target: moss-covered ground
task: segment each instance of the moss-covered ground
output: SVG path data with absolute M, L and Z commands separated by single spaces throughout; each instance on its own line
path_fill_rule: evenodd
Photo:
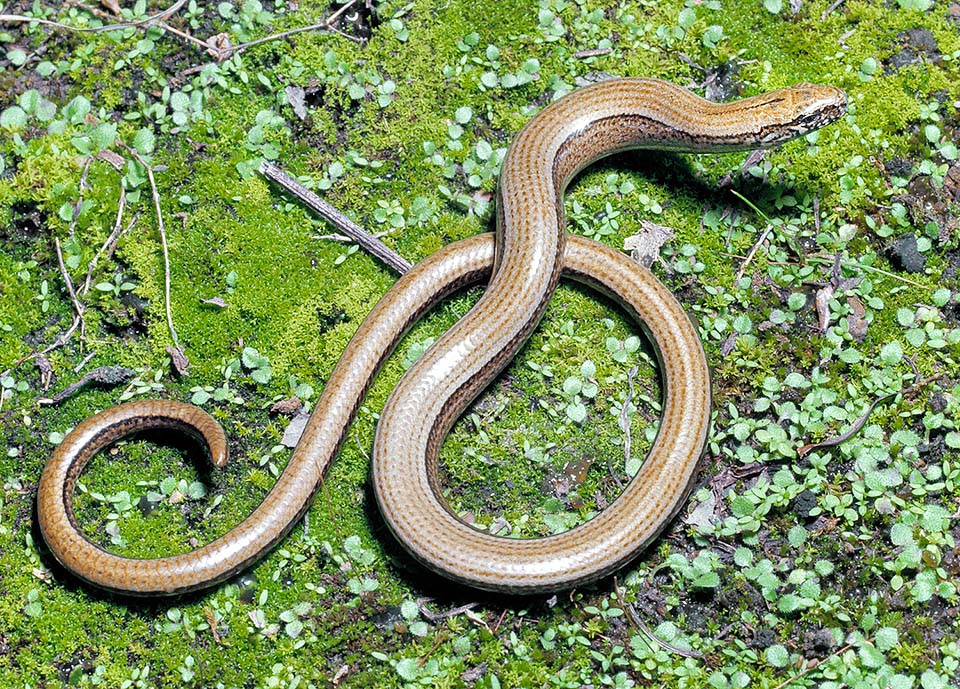
M 960 323 L 960 162 L 960 5 L 949 0 L 681 0 L 399 1 L 328 6 L 324 1 L 184 3 L 161 23 L 141 23 L 166 4 L 12 1 L 1 10 L 90 29 L 125 20 L 126 28 L 83 32 L 6 18 L 0 24 L 0 571 L 0 687 L 392 687 L 956 687 L 960 664 Z M 369 487 L 369 454 L 378 412 L 409 361 L 476 301 L 478 290 L 458 294 L 416 326 L 378 376 L 304 524 L 240 579 L 179 600 L 129 600 L 92 590 L 56 565 L 35 525 L 35 492 L 44 463 L 65 432 L 96 411 L 126 399 L 161 397 L 197 402 L 224 423 L 234 459 L 225 470 L 210 470 L 191 449 L 139 437 L 99 455 L 84 473 L 76 511 L 90 537 L 116 553 L 147 557 L 183 552 L 230 529 L 262 499 L 290 454 L 281 441 L 289 417 L 269 409 L 293 394 L 312 405 L 346 342 L 395 275 L 356 248 L 324 237 L 332 230 L 256 174 L 260 160 L 273 160 L 414 262 L 454 239 L 493 229 L 492 191 L 510 137 L 551 98 L 605 75 L 655 76 L 725 99 L 807 80 L 845 88 L 851 107 L 842 121 L 763 156 L 622 154 L 586 170 L 566 195 L 568 229 L 620 247 L 650 221 L 674 230 L 653 269 L 696 318 L 714 374 L 715 426 L 690 501 L 663 536 L 618 576 L 562 595 L 512 599 L 451 585 L 417 568 L 384 528 Z M 652 352 L 639 331 L 610 301 L 566 283 L 522 354 L 456 425 L 441 453 L 451 507 L 479 527 L 520 537 L 553 533 L 575 526 L 609 503 L 640 462 L 655 433 L 660 390 Z M 147 165 L 155 177 L 168 245 L 172 320 L 190 367 L 187 378 L 173 372 L 164 296 L 164 255 Z M 131 369 L 121 385 L 91 385 L 55 405 L 43 401 L 105 365 Z M 631 452 L 625 457 L 621 416 L 630 420 Z M 328 27 L 275 37 L 334 17 Z

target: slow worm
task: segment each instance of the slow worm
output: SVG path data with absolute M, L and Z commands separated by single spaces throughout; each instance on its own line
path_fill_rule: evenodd
M 546 107 L 520 131 L 505 157 L 500 178 L 497 236 L 483 235 L 449 245 L 417 265 L 390 289 L 360 326 L 331 375 L 289 463 L 261 504 L 242 522 L 220 538 L 189 553 L 156 559 L 133 559 L 110 554 L 85 538 L 73 515 L 72 502 L 78 476 L 93 455 L 122 436 L 157 427 L 189 434 L 205 445 L 216 465 L 227 461 L 227 441 L 220 426 L 202 409 L 173 401 L 138 401 L 110 408 L 78 424 L 54 452 L 41 477 L 38 493 L 39 526 L 53 554 L 70 572 L 98 587 L 134 595 L 172 594 L 208 587 L 245 569 L 281 540 L 304 514 L 376 371 L 408 328 L 443 297 L 460 288 L 490 279 L 479 302 L 429 349 L 398 383 L 381 414 L 373 451 L 373 483 L 386 524 L 417 561 L 450 578 L 478 588 L 511 593 L 533 593 L 572 587 L 601 577 L 628 562 L 657 536 L 683 503 L 706 440 L 710 413 L 710 375 L 698 334 L 682 308 L 651 273 L 612 249 L 563 232 L 562 193 L 577 172 L 603 156 L 631 148 L 707 152 L 772 147 L 835 120 L 846 110 L 845 94 L 833 87 L 804 84 L 730 103 L 714 104 L 658 79 L 617 79 L 582 88 Z M 560 535 L 526 540 L 491 536 L 457 520 L 442 497 L 435 467 L 439 448 L 453 422 L 482 389 L 508 364 L 540 319 L 562 272 L 613 296 L 648 334 L 658 357 L 665 390 L 660 431 L 641 470 L 612 505 L 590 521 Z

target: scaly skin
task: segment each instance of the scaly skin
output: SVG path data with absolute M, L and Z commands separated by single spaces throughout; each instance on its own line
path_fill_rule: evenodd
M 185 432 L 207 441 L 215 463 L 226 462 L 226 441 L 218 424 L 199 408 L 171 401 L 135 402 L 111 408 L 79 424 L 55 451 L 43 473 L 37 496 L 41 531 L 56 559 L 79 577 L 99 587 L 134 595 L 171 594 L 208 587 L 243 570 L 280 541 L 305 512 L 376 372 L 406 330 L 435 303 L 454 290 L 492 276 L 484 294 L 472 310 L 432 346 L 398 383 L 381 415 L 373 452 L 373 480 L 378 501 L 389 528 L 418 561 L 447 577 L 478 588 L 511 593 L 532 593 L 572 587 L 602 577 L 632 559 L 655 538 L 682 505 L 707 437 L 710 409 L 709 371 L 697 333 L 679 304 L 649 271 L 607 247 L 563 232 L 562 193 L 570 180 L 581 168 L 606 155 L 632 148 L 711 152 L 771 147 L 836 120 L 845 110 L 845 94 L 832 87 L 803 84 L 731 103 L 713 104 L 664 81 L 620 78 L 583 88 L 549 105 L 520 131 L 503 162 L 498 199 L 498 232 L 450 244 L 406 273 L 373 309 L 344 351 L 283 473 L 261 505 L 238 526 L 211 543 L 184 555 L 146 560 L 118 557 L 102 550 L 82 535 L 72 515 L 72 494 L 83 465 L 100 449 L 130 432 L 158 426 Z M 618 499 L 594 519 L 558 536 L 524 540 L 496 537 L 473 529 L 451 514 L 437 485 L 436 458 L 444 436 L 469 403 L 510 361 L 539 320 L 562 272 L 611 294 L 647 331 L 659 358 L 665 389 L 661 427 L 646 462 Z

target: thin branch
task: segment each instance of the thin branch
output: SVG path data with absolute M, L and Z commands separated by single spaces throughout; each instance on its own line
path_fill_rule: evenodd
M 335 26 L 330 25 L 326 27 L 328 30 L 341 36 L 342 37 L 347 39 L 358 44 L 362 44 L 363 43 L 362 39 L 348 34 L 335 27 Z
M 849 259 L 845 261 L 846 265 L 866 271 L 881 274 L 885 276 L 922 289 L 931 290 L 935 288 L 910 279 L 873 266 L 864 265 L 854 260 Z M 769 224 L 772 224 L 770 218 L 758 207 L 751 201 L 734 189 L 730 191 L 747 205 L 765 221 Z M 790 246 L 794 253 L 806 263 L 823 263 L 818 255 L 807 256 L 792 246 Z M 836 261 L 836 256 L 828 262 L 833 263 Z
M 242 51 L 250 47 L 261 44 L 281 39 L 295 34 L 323 29 L 334 29 L 330 25 L 330 20 L 292 29 L 243 43 L 223 49 L 222 53 L 230 54 Z M 356 41 L 360 41 L 355 37 L 350 36 L 341 32 L 337 32 L 351 40 Z
M 434 643 L 428 651 L 422 656 L 420 658 L 418 662 L 418 667 L 422 668 L 426 663 L 429 658 L 446 638 L 445 630 L 442 629 L 437 632 Z
M 746 258 L 741 265 L 736 274 L 734 281 L 738 283 L 743 276 L 747 267 L 753 259 L 760 247 L 767 238 L 772 230 L 773 226 L 768 224 L 748 253 Z
M 76 315 L 80 320 L 81 330 L 81 341 L 85 332 L 84 307 L 78 298 L 65 264 L 59 238 L 55 238 L 54 242 L 60 270 L 66 286 L 69 295 L 73 304 Z
M 166 31 L 195 44 L 205 50 L 209 50 L 209 44 L 205 41 L 178 29 L 165 22 L 159 22 L 158 25 Z
M 350 0 L 331 15 L 327 19 L 325 23 L 330 27 L 335 22 L 350 8 L 355 4 L 357 0 Z
M 71 221 L 68 230 L 68 235 L 73 238 L 76 227 L 82 207 L 83 202 L 84 190 L 90 166 L 93 160 L 93 156 L 86 156 L 78 186 L 78 198 L 74 206 Z
M 41 350 L 35 351 L 14 362 L 2 375 L 6 375 L 27 361 L 43 358 L 48 353 L 66 344 L 81 325 L 81 337 L 86 326 L 83 316 L 85 308 L 80 300 L 67 271 L 63 257 L 59 239 L 55 239 L 55 247 L 61 272 L 65 285 L 74 307 L 74 318 L 68 330 L 61 334 L 56 341 Z M 86 278 L 79 294 L 84 296 L 89 289 L 91 283 L 94 264 L 105 251 L 111 255 L 116 242 L 125 203 L 125 194 L 121 186 L 121 197 L 114 231 L 89 264 Z M 136 220 L 136 215 L 124 232 L 132 227 Z M 88 160 L 81 177 L 86 174 Z
M 846 0 L 834 0 L 829 7 L 824 10 L 821 15 L 821 22 L 825 21 L 828 16 L 842 4 Z
M 634 395 L 634 378 L 639 370 L 634 366 L 627 371 L 628 394 L 622 405 L 620 414 L 618 419 L 619 425 L 624 435 L 624 449 L 625 465 L 630 463 L 632 442 L 631 435 L 631 425 L 629 415 L 629 408 L 632 403 Z M 614 471 L 612 465 L 612 454 L 608 456 L 608 469 L 610 474 L 622 492 L 625 486 Z
M 865 271 L 877 273 L 885 276 L 916 287 L 927 290 L 933 290 L 937 286 L 929 286 L 910 279 L 873 266 L 862 264 L 854 260 L 855 261 L 847 261 L 846 265 Z M 818 261 L 821 263 L 827 262 L 825 261 Z M 810 262 L 819 262 L 812 260 Z
M 822 660 L 813 662 L 801 672 L 789 678 L 778 685 L 773 689 L 782 689 L 816 669 L 832 658 L 841 655 L 854 647 L 854 644 L 847 644 Z M 870 643 L 870 638 L 865 640 Z
M 593 49 L 587 49 L 579 51 L 572 56 L 575 58 L 580 59 L 584 59 L 592 57 L 603 56 L 612 53 L 612 48 L 595 48 Z
M 0 23 L 6 22 L 11 23 L 35 23 L 71 31 L 97 33 L 128 28 L 135 28 L 148 25 L 153 22 L 161 21 L 175 13 L 186 4 L 187 0 L 178 0 L 171 7 L 158 13 L 134 22 L 124 22 L 106 25 L 99 27 L 77 27 L 51 20 L 20 15 L 0 14 Z
M 79 380 L 69 385 L 51 398 L 37 400 L 41 404 L 54 405 L 59 404 L 90 384 L 111 387 L 125 383 L 135 378 L 137 374 L 135 370 L 119 366 L 104 366 L 87 373 Z
M 703 654 L 693 651 L 678 648 L 660 638 L 654 634 L 640 618 L 633 605 L 626 601 L 619 585 L 615 577 L 614 582 L 615 590 L 619 603 L 626 609 L 628 616 L 635 626 L 641 630 L 648 638 L 664 649 L 680 656 L 691 658 L 704 658 Z
M 217 63 L 225 61 L 235 54 L 254 46 L 278 40 L 295 34 L 325 29 L 338 34 L 356 43 L 362 43 L 360 39 L 344 33 L 333 26 L 334 21 L 357 0 L 352 0 L 343 6 L 326 20 L 309 25 L 283 31 L 236 45 L 216 46 L 210 39 L 204 41 L 173 28 L 166 24 L 161 24 L 165 29 L 197 44 L 204 48 L 206 52 L 214 57 Z M 184 74 L 202 71 L 205 65 L 188 69 Z
M 177 334 L 173 323 L 171 301 L 171 285 L 169 253 L 166 234 L 163 221 L 159 195 L 154 176 L 152 166 L 133 148 L 125 144 L 120 143 L 146 170 L 151 189 L 162 247 L 164 263 L 164 292 L 166 316 L 168 326 L 174 346 L 177 350 L 181 350 Z
M 77 366 L 73 370 L 75 374 L 79 374 L 80 370 L 82 370 L 86 365 L 96 354 L 96 350 L 91 350 Z
M 435 623 L 444 619 L 458 615 L 474 609 L 479 603 L 473 602 L 453 608 L 444 612 L 437 613 L 432 611 L 426 607 L 426 602 L 433 599 L 427 597 L 416 599 L 416 603 L 420 612 L 423 617 L 432 623 Z
M 192 42 L 205 49 L 208 47 L 204 41 L 184 32 L 179 30 L 162 20 L 168 17 L 165 16 L 160 18 L 154 23 L 164 30 Z M 114 16 L 95 7 L 91 7 L 82 3 L 77 0 L 73 0 L 72 4 L 83 9 L 92 14 L 104 18 L 110 19 Z M 169 16 L 179 7 L 175 7 L 167 11 Z
M 15 361 L 13 365 L 2 373 L 0 377 L 7 375 L 14 369 L 26 362 L 42 357 L 54 350 L 64 345 L 72 336 L 80 324 L 80 318 L 75 314 L 71 325 L 56 341 L 43 349 L 31 353 Z
M 838 436 L 814 443 L 807 444 L 797 449 L 797 457 L 802 458 L 813 450 L 838 446 L 852 437 L 862 428 L 877 406 L 899 395 L 907 396 L 919 389 L 943 377 L 945 373 L 941 372 L 920 380 L 913 384 L 903 389 L 885 394 L 873 400 L 865 412 L 852 423 L 847 431 Z
M 308 206 L 312 210 L 360 245 L 368 252 L 401 275 L 412 269 L 412 264 L 347 217 L 341 212 L 295 180 L 273 164 L 265 161 L 259 168 L 260 173 Z
M 139 217 L 139 213 L 134 216 L 124 229 L 122 225 L 123 216 L 126 205 L 126 196 L 124 188 L 121 183 L 120 198 L 118 202 L 118 209 L 114 227 L 111 233 L 89 263 L 86 278 L 81 291 L 84 295 L 88 291 L 92 283 L 93 272 L 101 256 L 106 255 L 107 259 L 111 257 L 121 236 L 129 231 L 135 224 Z

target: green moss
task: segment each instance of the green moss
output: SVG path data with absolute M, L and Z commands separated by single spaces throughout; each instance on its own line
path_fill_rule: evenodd
M 773 14 L 761 3 L 527 3 L 423 2 L 381 6 L 382 23 L 363 46 L 329 32 L 311 32 L 251 48 L 222 70 L 223 87 L 183 71 L 210 58 L 167 33 L 149 53 L 114 71 L 143 35 L 51 37 L 38 59 L 82 64 L 50 79 L 58 106 L 81 94 L 93 101 L 90 119 L 115 122 L 128 143 L 142 126 L 156 134 L 154 164 L 169 247 L 173 320 L 192 367 L 186 380 L 168 374 L 163 256 L 149 185 L 128 176 L 128 217 L 138 221 L 93 276 L 96 282 L 124 274 L 146 306 L 142 318 L 109 291 L 84 296 L 86 333 L 48 355 L 57 377 L 49 391 L 32 365 L 14 370 L 14 392 L 1 406 L 7 448 L 0 460 L 0 586 L 0 686 L 90 684 L 96 667 L 104 686 L 120 686 L 149 664 L 148 686 L 327 686 L 396 686 L 403 681 L 452 686 L 564 686 L 654 682 L 667 684 L 784 683 L 794 671 L 767 663 L 764 652 L 722 630 L 767 627 L 791 653 L 806 653 L 805 633 L 815 627 L 872 635 L 877 622 L 900 629 L 904 644 L 885 651 L 884 664 L 905 675 L 949 671 L 946 654 L 925 636 L 938 624 L 953 641 L 958 631 L 944 615 L 957 598 L 929 608 L 912 596 L 925 563 L 903 569 L 904 586 L 893 592 L 889 564 L 903 553 L 889 541 L 896 520 L 956 501 L 955 391 L 934 382 L 876 409 L 862 432 L 839 447 L 795 460 L 797 446 L 842 433 L 880 394 L 912 385 L 912 372 L 955 378 L 956 343 L 911 345 L 903 311 L 931 310 L 929 330 L 951 330 L 951 306 L 933 307 L 930 296 L 955 257 L 956 238 L 934 241 L 927 253 L 929 274 L 904 276 L 888 263 L 881 223 L 924 236 L 927 207 L 955 217 L 957 205 L 933 183 L 932 197 L 916 196 L 905 224 L 897 224 L 890 207 L 917 188 L 894 189 L 884 167 L 896 159 L 943 164 L 924 129 L 930 101 L 942 102 L 937 123 L 946 138 L 957 128 L 957 62 L 922 56 L 915 64 L 887 70 L 917 27 L 929 31 L 944 57 L 960 49 L 960 37 L 941 3 L 926 12 L 849 0 L 821 19 L 825 1 Z M 375 382 L 303 525 L 249 572 L 251 595 L 234 582 L 179 601 L 139 602 L 102 596 L 58 569 L 43 549 L 32 520 L 36 481 L 58 434 L 119 399 L 122 391 L 88 389 L 58 407 L 35 404 L 101 364 L 140 368 L 143 397 L 159 370 L 155 394 L 182 400 L 225 383 L 224 366 L 251 346 L 270 359 L 270 383 L 255 383 L 246 367 L 232 368 L 228 384 L 243 402 L 206 402 L 231 437 L 232 464 L 215 472 L 185 449 L 139 440 L 99 455 L 82 478 L 89 490 L 109 497 L 127 490 L 134 504 L 167 477 L 207 484 L 207 498 L 162 504 L 149 514 L 80 496 L 77 515 L 92 538 L 114 551 L 142 557 L 178 553 L 220 535 L 250 514 L 290 455 L 276 448 L 288 421 L 265 410 L 290 392 L 289 376 L 320 390 L 349 338 L 395 278 L 370 258 L 317 235 L 330 230 L 258 177 L 242 178 L 237 167 L 267 151 L 287 169 L 320 181 L 335 162 L 345 170 L 321 195 L 375 231 L 378 202 L 400 202 L 408 224 L 385 239 L 412 260 L 493 226 L 440 194 L 440 184 L 468 197 L 492 192 L 496 175 L 473 185 L 459 167 L 448 177 L 423 151 L 430 140 L 451 165 L 461 163 L 481 139 L 498 149 L 559 89 L 595 72 L 655 76 L 688 83 L 733 58 L 744 95 L 808 80 L 847 88 L 853 111 L 812 140 L 792 142 L 741 176 L 744 156 L 619 155 L 585 172 L 568 192 L 569 229 L 597 228 L 614 208 L 619 226 L 603 240 L 618 247 L 648 219 L 676 230 L 654 270 L 698 319 L 712 366 L 717 417 L 707 461 L 691 508 L 716 495 L 711 515 L 680 521 L 617 580 L 625 596 L 662 637 L 707 652 L 707 660 L 678 657 L 648 643 L 608 607 L 622 605 L 609 580 L 548 601 L 483 598 L 471 611 L 433 622 L 398 606 L 426 594 L 437 612 L 457 607 L 475 594 L 425 575 L 393 541 L 371 498 L 368 459 L 378 412 L 401 374 L 407 350 L 442 332 L 476 302 L 479 289 L 457 295 L 415 326 Z M 623 437 L 617 411 L 636 363 L 633 454 L 643 456 L 655 430 L 660 391 L 646 349 L 618 362 L 606 344 L 639 332 L 609 302 L 568 284 L 557 291 L 543 324 L 501 379 L 458 421 L 441 451 L 450 505 L 488 526 L 501 517 L 526 536 L 581 522 L 618 493 L 607 466 L 624 479 Z M 20 138 L 0 137 L 7 172 L 0 185 L 0 369 L 61 335 L 74 317 L 52 246 L 69 233 L 59 209 L 76 201 L 83 160 L 71 139 L 90 127 L 79 122 L 54 135 L 34 118 Z M 97 159 L 90 166 L 76 233 L 82 252 L 74 283 L 113 227 L 122 173 Z M 164 88 L 203 95 L 206 118 L 174 127 L 169 113 L 144 115 L 135 95 L 160 103 Z M 590 360 L 598 389 L 582 425 L 570 420 L 563 384 Z M 854 650 L 811 671 L 810 682 L 881 673 Z M 830 561 L 833 573 L 812 575 L 822 594 L 787 614 L 777 606 L 785 595 L 806 595 L 791 574 L 821 561 Z M 693 587 L 675 558 L 692 561 L 701 550 L 718 554 L 718 590 Z M 829 281 L 835 255 L 843 278 L 865 278 L 832 293 L 829 333 L 820 332 L 814 299 Z M 252 32 L 257 36 L 315 21 L 327 7 L 311 1 Z M 515 73 L 534 57 L 540 78 L 515 88 L 483 87 L 484 72 Z M 816 505 L 802 549 L 790 545 L 798 493 L 809 490 Z M 6 66 L 4 109 L 29 85 L 43 83 L 32 60 L 22 71 Z M 768 222 L 718 183 L 728 182 L 776 223 L 737 282 L 735 278 Z M 190 33 L 200 38 L 233 28 L 212 6 Z M 300 121 L 283 94 L 287 84 L 306 87 L 308 119 Z M 29 232 L 16 225 L 20 205 L 36 206 L 46 219 Z M 286 125 L 265 131 L 263 149 L 254 129 L 263 110 L 280 114 Z M 456 145 L 448 147 L 449 126 L 464 106 L 472 112 Z M 869 325 L 862 341 L 849 333 L 856 298 Z M 432 204 L 432 216 L 416 223 L 408 213 L 417 196 Z M 396 99 L 381 108 L 375 82 L 393 79 Z M 347 71 L 333 74 L 325 59 L 331 49 Z M 731 563 L 732 551 L 750 551 L 750 567 Z M 579 56 L 608 39 L 610 53 Z M 894 340 L 902 344 L 903 359 L 882 348 Z M 458 42 L 476 31 L 476 47 L 464 50 Z M 499 49 L 499 67 L 489 64 L 487 45 Z M 396 12 L 408 38 L 389 25 Z M 125 543 L 110 543 L 114 521 Z

